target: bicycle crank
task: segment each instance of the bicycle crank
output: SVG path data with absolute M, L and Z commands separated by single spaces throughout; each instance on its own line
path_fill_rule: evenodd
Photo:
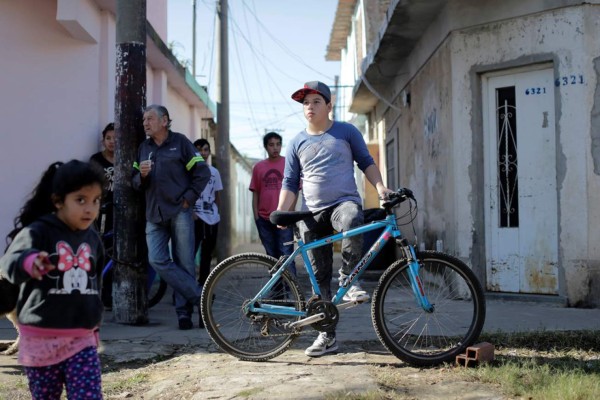
M 310 299 L 308 304 L 307 311 L 308 317 L 304 320 L 307 320 L 313 317 L 319 316 L 318 319 L 311 323 L 311 325 L 315 330 L 323 332 L 326 331 L 334 330 L 339 320 L 339 313 L 338 309 L 331 301 L 319 300 L 314 300 Z

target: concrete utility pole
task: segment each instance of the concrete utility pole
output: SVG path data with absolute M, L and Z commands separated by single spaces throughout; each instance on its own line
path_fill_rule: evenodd
M 116 322 L 124 324 L 144 324 L 148 322 L 148 313 L 146 287 L 147 274 L 146 269 L 147 252 L 145 241 L 145 222 L 143 196 L 132 188 L 131 178 L 133 162 L 135 161 L 138 147 L 145 137 L 142 124 L 143 111 L 146 101 L 145 95 L 146 77 L 146 0 L 116 0 L 116 82 L 115 115 L 116 148 L 115 153 L 114 224 L 115 237 L 112 257 L 115 263 L 113 283 L 113 312 Z
M 229 114 L 228 35 L 228 0 L 218 0 L 217 7 L 217 43 L 218 54 L 217 58 L 219 65 L 217 72 L 217 118 L 218 128 L 215 140 L 217 164 L 222 179 L 223 189 L 220 199 L 220 210 L 221 220 L 219 226 L 219 239 L 217 249 L 217 254 L 219 262 L 232 254 L 231 242 L 232 238 L 232 216 L 233 209 L 231 200 L 235 189 L 231 182 L 230 163 Z

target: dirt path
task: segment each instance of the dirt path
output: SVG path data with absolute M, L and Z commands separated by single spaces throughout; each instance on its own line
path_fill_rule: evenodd
M 369 395 L 368 399 L 504 399 L 497 390 L 474 382 L 454 381 L 455 376 L 442 368 L 419 369 L 408 366 L 386 352 L 377 342 L 357 342 L 345 343 L 339 354 L 320 358 L 309 358 L 302 353 L 308 339 L 303 339 L 287 352 L 271 361 L 261 363 L 243 362 L 216 350 L 212 344 L 206 347 L 173 347 L 170 354 L 163 348 L 162 361 L 150 360 L 122 364 L 117 356 L 103 356 L 103 385 L 107 399 L 337 399 L 347 398 L 351 395 Z M 29 399 L 25 378 L 13 357 L 0 356 L 0 399 L 14 400 Z M 396 383 L 400 377 L 400 384 L 393 392 L 386 387 L 392 376 Z M 132 343 L 130 347 L 143 346 L 145 343 Z
M 228 355 L 207 348 L 208 353 L 202 352 L 180 354 L 171 359 L 140 368 L 111 372 L 105 375 L 105 388 L 111 395 L 106 398 L 183 399 L 301 399 L 346 398 L 351 394 L 379 394 L 381 399 L 393 398 L 402 399 L 504 399 L 497 391 L 474 382 L 453 382 L 454 375 L 445 373 L 442 368 L 422 370 L 410 367 L 385 352 L 377 343 L 345 343 L 343 353 L 320 358 L 308 358 L 303 353 L 303 347 L 296 346 L 281 356 L 264 363 L 242 362 Z M 400 374 L 402 378 L 402 388 L 386 395 L 385 383 L 388 376 Z

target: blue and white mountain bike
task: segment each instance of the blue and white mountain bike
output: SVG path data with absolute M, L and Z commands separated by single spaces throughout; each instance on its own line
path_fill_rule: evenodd
M 298 240 L 296 249 L 292 255 L 278 260 L 263 254 L 253 253 L 240 254 L 224 260 L 211 273 L 205 284 L 201 304 L 202 314 L 207 331 L 214 342 L 224 351 L 242 360 L 266 361 L 285 352 L 307 325 L 319 331 L 327 331 L 335 327 L 339 320 L 339 311 L 358 305 L 360 301 L 343 302 L 343 298 L 347 291 L 361 276 L 389 239 L 395 239 L 400 257 L 386 269 L 380 278 L 372 296 L 371 315 L 375 331 L 386 348 L 401 360 L 416 366 L 429 366 L 451 361 L 476 341 L 484 325 L 486 308 L 484 294 L 478 279 L 467 265 L 455 257 L 437 251 L 417 251 L 401 234 L 393 208 L 405 201 L 409 201 L 410 209 L 407 213 L 411 224 L 416 214 L 416 201 L 410 189 L 400 189 L 392 194 L 383 206 L 384 212 L 380 220 L 308 243 Z M 306 251 L 331 244 L 344 238 L 383 229 L 381 235 L 354 268 L 347 281 L 343 283 L 331 300 L 322 297 Z M 305 295 L 297 281 L 288 268 L 295 256 L 301 256 L 310 282 L 309 299 L 305 302 Z M 277 225 L 287 226 L 313 215 L 309 212 L 273 212 L 270 220 Z

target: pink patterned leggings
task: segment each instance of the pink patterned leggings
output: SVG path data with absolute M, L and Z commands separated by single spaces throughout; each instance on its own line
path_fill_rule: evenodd
M 28 378 L 30 391 L 32 395 L 32 399 L 38 400 L 59 400 L 63 389 L 63 384 L 66 388 L 67 396 L 68 400 L 83 399 L 102 399 L 101 378 L 101 368 L 99 358 L 96 347 L 88 347 L 64 361 L 50 366 L 40 367 L 25 367 L 25 371 Z

